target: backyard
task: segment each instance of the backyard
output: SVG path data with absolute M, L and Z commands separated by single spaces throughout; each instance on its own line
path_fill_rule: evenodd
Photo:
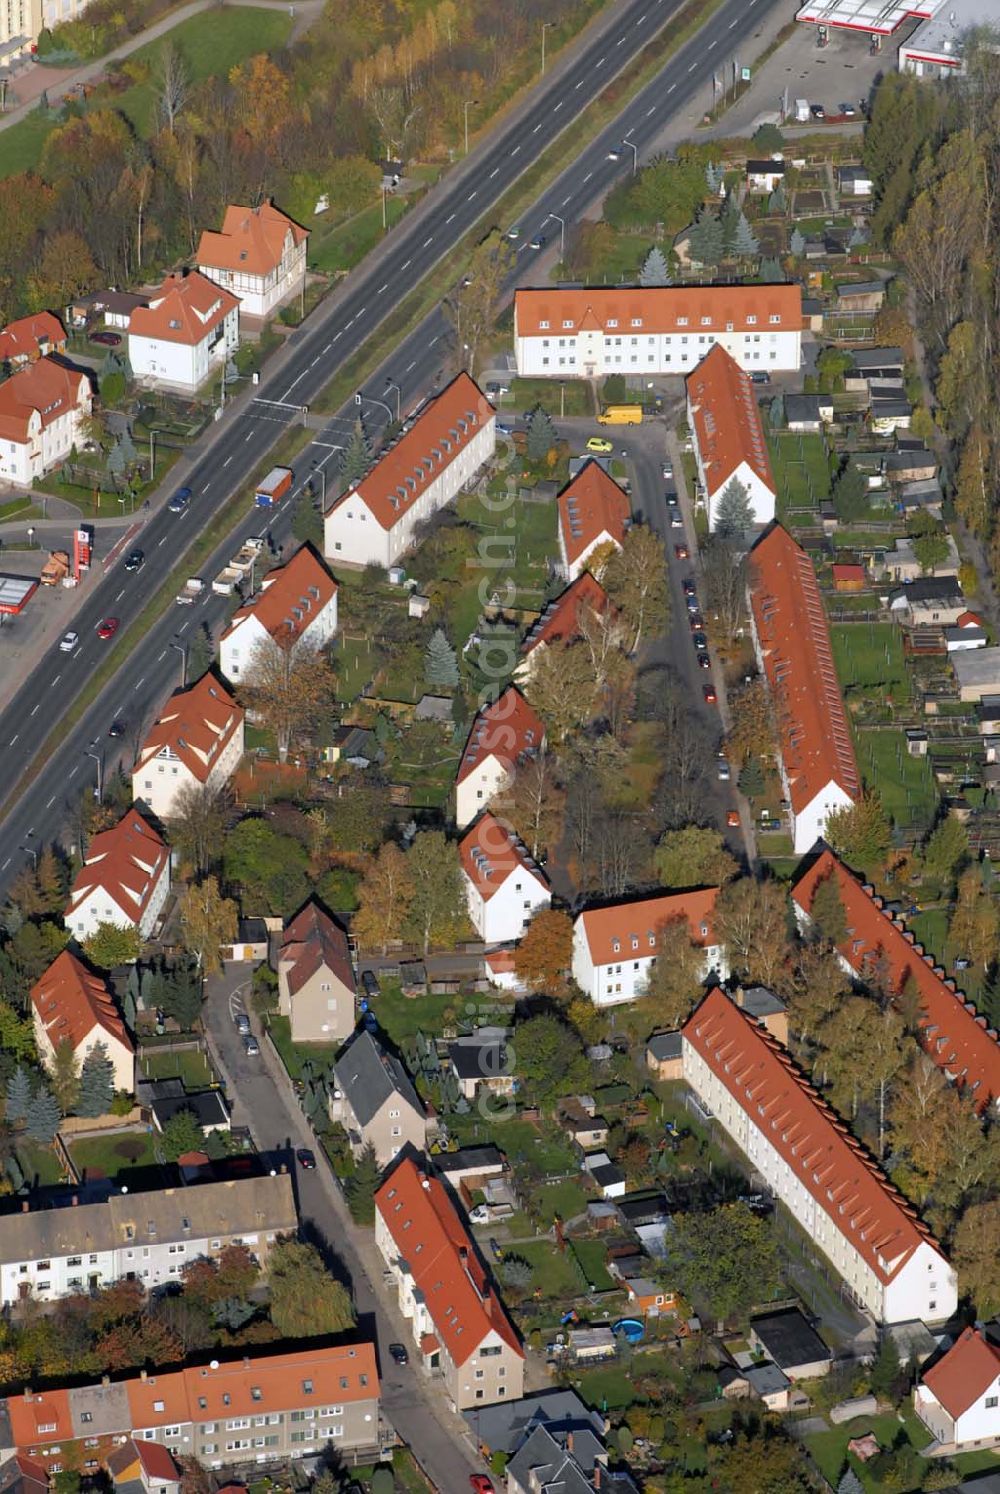
M 858 731 L 856 738 L 858 759 L 863 779 L 878 791 L 884 810 L 898 828 L 923 832 L 930 828 L 937 810 L 939 798 L 928 758 L 909 755 L 905 736 L 901 730 Z
M 152 1080 L 179 1078 L 187 1091 L 197 1091 L 217 1085 L 216 1077 L 205 1056 L 198 1048 L 179 1050 L 163 1049 L 146 1052 L 142 1058 L 142 1064 L 148 1077 Z
M 155 1166 L 157 1162 L 154 1147 L 154 1136 L 151 1130 L 143 1129 L 81 1138 L 70 1143 L 69 1149 L 74 1163 L 80 1173 L 90 1178 L 97 1177 L 115 1178 L 118 1174 L 134 1168 Z
M 858 622 L 831 625 L 830 632 L 835 666 L 844 693 L 857 688 L 867 695 L 876 687 L 897 704 L 910 699 L 910 684 L 899 628 L 892 622 Z
M 794 525 L 796 519 L 789 514 L 797 510 L 811 510 L 807 522 L 814 523 L 814 514 L 820 502 L 829 497 L 831 488 L 829 468 L 824 438 L 817 433 L 782 432 L 767 431 L 767 441 L 777 488 L 777 518 Z

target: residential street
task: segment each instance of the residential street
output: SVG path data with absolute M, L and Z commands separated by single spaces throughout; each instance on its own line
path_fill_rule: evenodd
M 443 1494 L 467 1488 L 471 1471 L 483 1472 L 463 1419 L 447 1409 L 439 1386 L 425 1378 L 413 1352 L 409 1366 L 398 1368 L 387 1352 L 389 1342 L 403 1342 L 413 1350 L 409 1327 L 381 1287 L 383 1267 L 370 1230 L 356 1228 L 329 1166 L 318 1151 L 316 1170 L 304 1171 L 294 1164 L 295 1147 L 315 1148 L 315 1141 L 276 1056 L 262 1035 L 260 1057 L 247 1059 L 230 1013 L 249 991 L 250 966 L 236 965 L 208 982 L 205 1021 L 209 1047 L 223 1075 L 233 1107 L 233 1122 L 249 1127 L 261 1151 L 270 1155 L 275 1166 L 286 1163 L 294 1174 L 302 1228 L 322 1238 L 338 1258 L 352 1286 L 360 1333 L 375 1336 L 378 1346 L 383 1412 Z M 260 1034 L 260 1023 L 250 1012 L 254 1029 Z

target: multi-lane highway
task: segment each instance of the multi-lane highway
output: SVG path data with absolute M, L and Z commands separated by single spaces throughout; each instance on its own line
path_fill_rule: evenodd
M 469 164 L 446 177 L 291 341 L 281 367 L 261 386 L 257 398 L 222 416 L 226 426 L 203 457 L 177 467 L 174 481 L 191 486 L 194 496 L 185 516 L 158 511 L 135 540 L 147 557 L 143 570 L 130 576 L 118 564 L 89 596 L 74 624 L 81 642 L 71 655 L 54 650 L 33 672 L 4 714 L 0 732 L 5 791 L 15 785 L 108 646 L 96 638 L 97 624 L 110 613 L 128 626 L 223 499 L 245 482 L 281 434 L 377 329 L 379 323 L 497 201 L 529 164 L 554 141 L 622 62 L 641 48 L 678 7 L 673 0 L 633 0 L 566 68 L 540 84 L 535 106 L 496 132 Z M 107 725 L 121 715 L 128 721 L 130 744 L 180 680 L 180 650 L 201 624 L 217 625 L 226 610 L 226 601 L 209 593 L 202 603 L 163 618 L 131 651 L 114 678 L 0 820 L 0 891 L 12 879 L 27 853 L 59 835 L 68 804 L 96 777 L 97 765 L 88 750 L 110 759 Z M 522 219 L 517 264 L 507 289 L 531 280 L 534 263 L 558 247 L 559 219 L 571 225 L 632 162 L 632 150 L 609 152 L 625 138 L 642 158 L 667 123 L 760 25 L 779 0 L 725 0 L 717 12 L 586 151 L 578 155 Z M 438 310 L 396 348 L 367 386 L 365 415 L 370 431 L 386 420 L 398 399 L 404 412 L 441 377 L 449 354 L 447 322 Z M 354 413 L 353 404 L 327 423 L 298 465 L 296 488 L 271 520 L 271 532 L 280 543 L 288 534 L 291 504 L 314 469 L 332 470 Z M 201 570 L 208 578 L 220 568 L 236 544 L 261 528 L 261 516 L 248 508 L 246 522 Z M 530 241 L 541 232 L 550 239 L 543 251 L 531 251 Z

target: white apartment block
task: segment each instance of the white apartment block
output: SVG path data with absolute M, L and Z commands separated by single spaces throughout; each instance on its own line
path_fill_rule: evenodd
M 136 929 L 143 938 L 148 937 L 154 928 L 165 903 L 170 886 L 170 855 L 166 843 L 156 830 L 133 808 L 113 827 L 95 836 L 89 843 L 82 866 L 75 876 L 64 917 L 66 926 L 80 943 L 92 935 L 101 923 Z
M 660 928 L 665 924 L 684 918 L 691 942 L 701 946 L 705 953 L 702 979 L 714 970 L 723 979 L 727 972 L 723 947 L 715 942 L 713 916 L 718 887 L 666 894 L 586 909 L 575 918 L 573 933 L 572 975 L 577 984 L 596 1006 L 610 1006 L 633 1001 L 644 996 L 649 975 L 658 956 Z
M 140 748 L 132 774 L 133 799 L 144 802 L 158 818 L 170 819 L 178 795 L 185 787 L 214 789 L 226 783 L 239 766 L 244 750 L 244 710 L 210 672 L 188 689 L 176 692 L 166 704 Z
M 512 783 L 519 760 L 541 751 L 545 739 L 544 724 L 516 686 L 508 686 L 493 703 L 480 710 L 473 723 L 456 778 L 456 826 L 464 830 L 489 804 L 492 799 Z
M 323 562 L 308 545 L 302 545 L 286 564 L 267 573 L 256 596 L 237 610 L 221 638 L 219 647 L 221 672 L 236 685 L 245 677 L 259 645 L 271 642 L 286 651 L 302 646 L 317 651 L 325 647 L 336 633 L 338 624 L 338 586 Z
M 459 843 L 459 854 L 470 919 L 480 937 L 487 946 L 517 941 L 521 938 L 535 913 L 551 903 L 551 893 L 547 880 L 513 832 L 487 811 L 478 819 Z
M 66 459 L 74 446 L 82 442 L 81 427 L 83 418 L 91 412 L 93 401 L 91 385 L 87 374 L 64 364 L 54 357 L 42 357 L 20 369 L 0 385 L 0 482 L 26 487 Z
M 965 1328 L 946 1353 L 924 1372 L 913 1392 L 914 1410 L 933 1434 L 942 1453 L 955 1454 L 1000 1445 L 1000 1347 L 981 1325 Z

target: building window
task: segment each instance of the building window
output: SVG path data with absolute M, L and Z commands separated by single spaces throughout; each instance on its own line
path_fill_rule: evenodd
M 998 1396 L 990 1396 L 985 1398 L 985 1409 L 995 1409 L 998 1405 Z

